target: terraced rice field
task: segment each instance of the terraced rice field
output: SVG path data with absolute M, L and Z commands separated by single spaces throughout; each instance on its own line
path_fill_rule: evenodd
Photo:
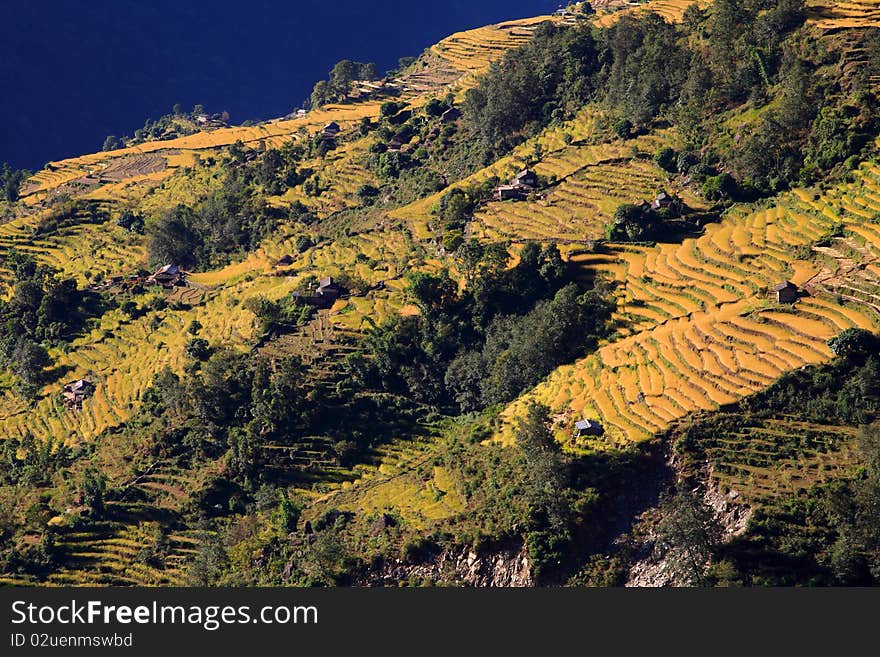
M 580 221 L 573 223 L 562 215 L 570 211 L 577 217 L 588 212 L 588 208 L 580 206 L 577 194 L 590 193 L 596 202 L 600 202 L 600 190 L 613 187 L 602 179 L 605 174 L 612 176 L 620 171 L 612 171 L 632 164 L 644 181 L 644 176 L 664 182 L 666 174 L 644 160 L 662 145 L 674 142 L 674 135 L 668 130 L 627 140 L 611 140 L 608 136 L 595 134 L 597 114 L 595 109 L 589 108 L 573 119 L 526 141 L 507 156 L 463 179 L 452 186 L 463 188 L 482 183 L 493 176 L 506 181 L 527 165 L 537 149 L 541 154 L 540 160 L 532 167 L 538 175 L 560 185 L 546 196 L 550 204 L 558 201 L 560 206 L 556 220 L 544 221 L 544 225 L 528 228 L 520 220 L 518 227 L 524 231 L 518 234 L 505 218 L 506 212 L 523 215 L 533 211 L 539 215 L 543 212 L 537 203 L 489 203 L 483 211 L 478 211 L 472 224 L 476 236 L 491 239 L 520 236 L 538 239 L 585 239 Z M 388 213 L 390 217 L 405 221 L 416 239 L 425 240 L 434 236 L 431 211 L 448 189 Z M 657 190 L 654 182 L 640 190 L 627 179 L 622 198 L 640 199 L 640 192 Z M 671 189 L 667 191 L 682 191 L 686 201 L 696 208 L 703 204 L 695 197 L 683 191 Z M 608 214 L 616 208 L 615 200 L 601 203 Z M 588 221 L 591 233 L 603 221 L 603 217 Z M 563 236 L 557 235 L 558 230 L 566 231 Z M 579 177 L 586 181 L 578 184 Z M 584 140 L 575 144 L 574 139 Z M 552 194 L 558 190 L 558 198 Z
M 56 436 L 75 442 L 91 439 L 107 428 L 118 425 L 130 417 L 144 391 L 158 371 L 168 366 L 179 373 L 185 363 L 184 346 L 189 337 L 184 329 L 195 319 L 203 325 L 200 336 L 213 343 L 243 349 L 254 337 L 255 326 L 252 314 L 240 307 L 243 300 L 255 295 L 277 299 L 293 291 L 303 276 L 355 275 L 371 286 L 398 278 L 408 266 L 410 251 L 405 235 L 398 232 L 363 233 L 349 239 L 346 244 L 331 242 L 308 251 L 290 268 L 287 276 L 275 276 L 271 265 L 283 252 L 295 252 L 292 240 L 267 244 L 243 261 L 217 271 L 194 275 L 190 278 L 199 285 L 215 287 L 214 291 L 191 290 L 197 295 L 187 301 L 196 304 L 189 310 L 151 312 L 133 322 L 118 311 L 107 313 L 90 333 L 76 340 L 67 352 L 52 354 L 58 365 L 70 368 L 67 378 L 90 377 L 96 384 L 95 392 L 85 403 L 82 412 L 73 413 L 65 409 L 58 396 L 58 384 L 46 387 L 43 398 L 25 415 L 19 403 L 0 404 L 0 435 L 19 435 L 28 429 L 38 437 Z M 397 312 L 404 304 L 402 291 L 392 286 L 343 303 L 330 315 L 330 320 L 344 330 L 361 331 L 367 317 L 378 323 Z
M 30 178 L 22 189 L 23 202 L 35 207 L 50 194 L 73 182 L 88 176 L 97 180 L 102 177 L 117 183 L 104 190 L 98 189 L 94 193 L 101 197 L 117 198 L 126 187 L 123 182 L 131 186 L 134 179 L 148 187 L 157 185 L 171 175 L 172 171 L 183 166 L 189 166 L 200 153 L 208 153 L 240 141 L 246 145 L 256 146 L 261 142 L 271 145 L 277 145 L 294 137 L 303 130 L 310 134 L 315 132 L 331 120 L 337 121 L 344 130 L 351 128 L 363 117 L 376 117 L 379 113 L 380 101 L 367 101 L 349 105 L 329 105 L 311 112 L 304 118 L 270 121 L 259 125 L 225 128 L 168 140 L 149 142 L 114 151 L 95 153 L 54 163 Z
M 0 416 L 0 435 L 21 435 L 28 429 L 41 439 L 53 435 L 74 442 L 91 439 L 105 429 L 117 425 L 130 417 L 143 392 L 152 382 L 153 376 L 166 366 L 180 372 L 184 363 L 184 347 L 188 337 L 185 329 L 195 318 L 205 327 L 201 335 L 212 342 L 240 348 L 253 336 L 253 315 L 247 311 L 229 312 L 235 306 L 233 294 L 260 294 L 273 285 L 286 285 L 285 279 L 265 277 L 218 293 L 202 305 L 187 311 L 167 311 L 151 312 L 133 321 L 123 320 L 120 314 L 110 313 L 102 318 L 102 325 L 74 342 L 68 352 L 55 354 L 58 365 L 70 367 L 68 378 L 90 377 L 96 385 L 93 395 L 87 399 L 81 412 L 74 413 L 66 410 L 60 402 L 58 385 L 49 386 L 43 391 L 44 395 L 27 415 L 19 414 Z
M 870 326 L 870 322 L 859 314 L 850 317 L 843 313 L 816 313 L 817 306 L 791 313 L 757 312 L 740 315 L 746 310 L 742 304 L 731 304 L 712 314 L 703 312 L 669 321 L 607 345 L 596 354 L 573 365 L 560 368 L 526 397 L 546 403 L 556 410 L 570 409 L 579 415 L 601 419 L 606 427 L 608 442 L 621 444 L 646 439 L 675 420 L 695 411 L 711 410 L 765 388 L 783 373 L 804 365 L 824 362 L 832 357 L 825 340 L 840 332 L 840 326 Z M 507 412 L 515 415 L 522 401 L 511 406 Z
M 535 25 L 551 19 L 547 17 L 537 17 L 456 33 L 448 37 L 431 47 L 431 51 L 463 73 L 477 73 L 485 71 L 493 61 L 500 59 L 505 52 L 527 42 L 531 37 Z
M 533 398 L 555 409 L 602 420 L 608 433 L 598 446 L 644 440 L 690 412 L 715 409 L 764 388 L 782 374 L 805 365 L 824 362 L 832 357 L 825 341 L 849 327 L 876 330 L 874 315 L 864 304 L 844 304 L 820 295 L 807 295 L 792 306 L 777 307 L 768 292 L 777 281 L 794 278 L 810 280 L 816 268 L 792 257 L 792 247 L 806 246 L 841 223 L 873 245 L 874 224 L 867 221 L 880 205 L 873 191 L 878 185 L 878 166 L 871 164 L 861 167 L 856 181 L 823 194 L 801 189 L 781 199 L 775 207 L 748 212 L 735 209 L 698 238 L 650 247 L 612 244 L 599 253 L 569 250 L 569 261 L 582 267 L 586 276 L 609 275 L 617 280 L 620 304 L 617 320 L 626 327 L 608 345 L 574 365 L 564 366 L 504 412 L 511 419 Z M 499 437 L 510 439 L 512 422 L 507 422 Z
M 741 426 L 735 431 L 699 441 L 713 464 L 712 477 L 723 491 L 736 490 L 743 502 L 750 504 L 770 503 L 779 498 L 795 495 L 817 484 L 850 476 L 858 461 L 850 449 L 858 430 L 852 428 L 810 424 L 791 419 L 772 419 Z
M 368 184 L 378 187 L 381 183 L 372 172 L 365 167 L 364 161 L 371 138 L 366 138 L 347 144 L 327 154 L 324 159 L 304 162 L 302 168 L 310 168 L 317 171 L 314 178 L 322 190 L 319 197 L 306 196 L 300 187 L 290 189 L 282 196 L 269 199 L 273 204 L 281 205 L 299 201 L 308 207 L 320 218 L 325 218 L 344 209 L 361 204 L 356 194 L 362 186 Z
M 646 13 L 654 13 L 659 15 L 669 22 L 680 22 L 686 9 L 696 0 L 651 0 L 644 3 L 626 7 L 618 11 L 599 15 L 594 23 L 601 27 L 609 27 L 618 21 L 622 16 L 627 15 L 637 16 Z M 697 0 L 700 6 L 704 7 L 710 5 L 710 0 Z
M 77 279 L 81 286 L 87 284 L 90 276 L 102 275 L 107 276 L 134 270 L 146 264 L 146 250 L 143 244 L 143 238 L 118 228 L 112 220 L 104 224 L 81 224 L 63 228 L 51 234 L 37 238 L 32 235 L 41 214 L 16 219 L 0 226 L 0 253 L 10 249 L 14 249 L 32 254 L 37 260 L 57 268 L 66 275 Z M 9 272 L 0 268 L 0 281 L 8 281 Z
M 146 558 L 155 543 L 154 533 L 155 523 L 150 522 L 130 523 L 105 521 L 93 524 L 88 531 L 72 532 L 63 532 L 58 540 L 57 546 L 64 555 L 64 567 L 50 575 L 47 581 L 48 586 L 69 586 L 121 585 L 142 586 L 178 586 L 185 584 L 186 562 L 196 555 L 204 539 L 204 532 L 189 530 L 167 535 L 168 550 L 159 563 Z M 123 504 L 115 504 L 111 507 L 125 511 Z M 141 512 L 139 505 L 132 505 L 134 511 Z
M 880 2 L 876 0 L 858 0 L 844 1 L 812 0 L 806 4 L 813 23 L 821 29 L 830 30 L 876 27 L 880 26 Z
M 445 468 L 431 465 L 437 454 L 437 444 L 426 435 L 387 443 L 374 450 L 373 463 L 356 466 L 353 478 L 331 486 L 332 490 L 317 501 L 318 505 L 310 511 L 316 515 L 325 507 L 378 514 L 391 508 L 402 516 L 408 525 L 423 528 L 436 521 L 451 517 L 465 510 L 466 500 L 452 476 Z M 303 491 L 304 494 L 315 494 L 311 491 Z
M 489 203 L 474 216 L 477 227 L 476 234 L 486 239 L 521 238 L 540 240 L 593 240 L 601 238 L 617 207 L 624 203 L 632 203 L 653 198 L 661 188 L 665 177 L 659 169 L 651 163 L 638 160 L 631 160 L 620 163 L 601 163 L 594 166 L 584 167 L 547 193 L 546 198 L 535 202 L 510 201 Z

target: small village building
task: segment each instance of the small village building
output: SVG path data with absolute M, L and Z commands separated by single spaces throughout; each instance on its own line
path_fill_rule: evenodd
M 785 281 L 777 284 L 774 288 L 777 303 L 794 303 L 798 298 L 799 294 L 799 290 L 798 286 L 789 281 Z
M 334 281 L 332 277 L 327 277 L 322 279 L 318 282 L 318 286 L 314 293 L 302 293 L 298 291 L 293 292 L 292 297 L 299 303 L 304 303 L 315 306 L 319 308 L 330 308 L 343 293 L 343 288 Z
M 147 282 L 160 285 L 167 288 L 182 284 L 185 280 L 185 272 L 176 265 L 165 265 L 152 274 L 147 280 Z
M 538 185 L 538 178 L 534 171 L 528 169 L 524 169 L 518 173 L 513 178 L 508 185 L 504 185 L 500 186 L 495 189 L 495 199 L 500 201 L 511 200 L 524 200 Z
M 340 133 L 341 129 L 338 123 L 334 121 L 332 121 L 323 127 L 322 132 L 324 137 L 330 138 L 334 138 Z
M 69 410 L 74 411 L 82 410 L 83 402 L 87 396 L 91 394 L 94 388 L 92 383 L 84 379 L 80 379 L 63 385 L 62 395 L 65 405 Z
M 316 295 L 322 302 L 328 306 L 332 306 L 341 294 L 342 290 L 340 286 L 330 277 L 325 278 L 320 280 L 318 289 Z
M 303 109 L 297 109 L 295 113 L 295 117 L 298 118 L 302 118 L 306 117 L 308 113 L 307 110 Z
M 295 261 L 293 257 L 289 254 L 285 254 L 275 263 L 275 267 L 286 267 L 292 265 Z
M 574 435 L 577 438 L 589 436 L 600 436 L 604 435 L 604 428 L 599 422 L 588 419 L 583 419 L 575 422 Z
M 387 146 L 388 150 L 398 151 L 402 148 L 403 144 L 402 140 L 398 137 L 394 137 L 388 142 Z
M 538 184 L 538 178 L 536 173 L 529 169 L 524 169 L 515 176 L 511 182 L 511 185 L 519 185 L 532 188 L 537 188 Z
M 665 192 L 661 192 L 655 197 L 651 203 L 651 208 L 655 210 L 663 209 L 671 207 L 675 201 L 674 197 L 670 196 Z
M 455 121 L 462 116 L 462 112 L 458 108 L 452 107 L 443 112 L 440 118 L 442 123 L 450 123 Z
M 495 198 L 499 201 L 514 200 L 518 201 L 526 198 L 529 188 L 521 185 L 503 185 L 496 188 L 495 193 Z

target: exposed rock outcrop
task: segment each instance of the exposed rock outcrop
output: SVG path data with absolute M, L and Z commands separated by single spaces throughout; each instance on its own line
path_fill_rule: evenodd
M 408 563 L 400 559 L 387 563 L 366 573 L 361 584 L 373 586 L 394 586 L 401 582 L 411 581 L 430 582 L 442 585 L 460 585 L 474 587 L 528 587 L 534 584 L 531 572 L 531 565 L 522 545 L 515 545 L 510 547 L 481 551 L 468 547 L 457 547 L 447 548 L 416 563 Z

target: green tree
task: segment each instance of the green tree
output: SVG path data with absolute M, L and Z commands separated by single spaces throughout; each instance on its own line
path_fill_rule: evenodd
M 29 177 L 29 172 L 25 170 L 16 170 L 12 168 L 5 162 L 0 169 L 0 187 L 5 198 L 10 204 L 18 201 L 21 185 L 25 179 Z
M 112 135 L 108 135 L 103 143 L 102 150 L 105 151 L 110 151 L 118 149 L 122 147 L 120 140 L 116 136 Z
M 529 495 L 534 507 L 553 507 L 566 483 L 563 461 L 561 455 L 561 447 L 550 429 L 549 407 L 533 402 L 528 405 L 524 416 L 518 420 L 515 431 L 516 442 L 525 457 L 529 479 Z
M 91 508 L 94 514 L 99 515 L 104 511 L 105 501 L 105 496 L 107 488 L 107 476 L 97 468 L 90 466 L 84 470 L 81 476 L 79 487 L 83 504 Z
M 457 298 L 457 286 L 450 276 L 448 271 L 444 269 L 437 275 L 424 272 L 414 272 L 407 276 L 408 283 L 407 294 L 427 317 L 448 311 Z
M 185 346 L 185 352 L 188 357 L 196 361 L 204 361 L 211 355 L 212 350 L 208 341 L 202 338 L 194 338 L 189 340 Z
M 672 148 L 665 146 L 657 150 L 654 159 L 655 163 L 661 168 L 671 173 L 677 172 L 677 161 L 678 155 Z
M 330 84 L 325 80 L 320 80 L 315 84 L 310 97 L 310 105 L 314 108 L 320 108 L 332 100 Z
M 196 253 L 201 245 L 201 239 L 194 229 L 196 221 L 195 214 L 191 208 L 182 205 L 178 206 L 164 212 L 155 223 L 150 226 L 149 233 L 149 249 L 150 259 L 155 265 L 173 264 L 181 266 L 188 266 L 196 263 Z
M 701 191 L 702 195 L 709 201 L 727 201 L 732 199 L 736 196 L 738 187 L 734 178 L 729 173 L 722 173 L 716 176 L 711 176 L 706 179 L 702 186 Z
M 680 489 L 660 503 L 659 512 L 660 518 L 656 528 L 656 547 L 666 562 L 670 572 L 678 584 L 706 586 L 708 582 L 707 575 L 708 566 L 721 540 L 721 529 L 715 518 L 712 510 L 703 499 L 691 491 Z
M 838 335 L 831 338 L 827 341 L 828 346 L 835 355 L 839 357 L 845 358 L 873 353 L 877 348 L 878 339 L 870 332 L 864 329 L 856 328 L 850 328 L 845 330 Z
M 276 522 L 280 533 L 286 535 L 295 531 L 301 514 L 302 506 L 297 500 L 293 500 L 289 498 L 286 491 L 282 489 L 279 492 L 279 502 L 276 514 Z

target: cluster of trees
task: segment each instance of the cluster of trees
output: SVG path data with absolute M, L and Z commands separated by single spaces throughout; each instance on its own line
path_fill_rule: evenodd
M 571 463 L 563 456 L 561 447 L 550 428 L 550 408 L 532 402 L 523 417 L 519 419 L 515 428 L 516 443 L 523 455 L 526 480 L 525 497 L 527 501 L 526 527 L 524 533 L 524 542 L 529 555 L 534 576 L 539 579 L 547 570 L 560 566 L 565 558 L 576 525 L 596 502 L 596 491 L 591 488 L 579 489 L 574 485 Z
M 589 30 L 561 28 L 545 23 L 536 30 L 534 38 L 526 44 L 506 54 L 502 61 L 492 66 L 489 72 L 476 87 L 468 91 L 464 108 L 466 122 L 479 147 L 480 164 L 487 164 L 554 120 L 570 116 L 592 98 L 599 82 L 598 74 L 603 65 L 599 42 Z
M 295 298 L 290 294 L 279 300 L 274 301 L 261 297 L 249 297 L 245 303 L 245 308 L 253 313 L 260 323 L 263 334 L 276 333 L 286 329 L 294 328 L 308 321 L 314 313 L 314 307 L 307 304 L 297 303 Z
M 463 411 L 475 411 L 497 403 L 509 402 L 541 380 L 560 364 L 570 362 L 583 355 L 593 348 L 604 333 L 605 324 L 610 314 L 610 305 L 595 291 L 581 292 L 575 284 L 568 284 L 557 292 L 552 299 L 539 301 L 532 310 L 522 316 L 510 315 L 497 315 L 485 329 L 484 343 L 459 352 L 448 366 L 444 380 L 447 388 Z
M 538 381 L 557 365 L 582 355 L 604 334 L 611 307 L 600 288 L 583 292 L 573 285 L 567 285 L 564 266 L 556 246 L 525 245 L 518 266 L 509 269 L 506 245 L 482 246 L 472 241 L 462 245 L 456 253 L 459 269 L 465 273 L 468 285 L 460 294 L 457 283 L 444 271 L 438 274 L 417 273 L 409 277 L 409 295 L 420 310 L 419 316 L 396 318 L 374 329 L 367 339 L 372 358 L 363 362 L 358 377 L 391 392 L 406 394 L 422 402 L 444 406 L 455 402 L 463 412 L 510 400 Z
M 388 101 L 382 105 L 378 122 L 364 121 L 361 126 L 361 135 L 374 134 L 375 140 L 371 145 L 367 164 L 382 181 L 384 195 L 400 204 L 441 191 L 452 180 L 462 177 L 467 171 L 469 158 L 464 154 L 470 146 L 469 142 L 457 139 L 459 125 L 454 121 L 440 121 L 441 114 L 454 106 L 454 99 L 450 94 L 443 98 L 430 99 L 422 109 L 408 108 L 404 102 Z M 418 147 L 400 150 L 389 147 L 394 141 L 404 146 L 411 143 L 415 137 L 419 138 Z
M 7 202 L 12 203 L 18 200 L 21 184 L 30 176 L 30 172 L 26 170 L 18 170 L 14 169 L 7 163 L 3 163 L 0 169 L 0 191 Z
M 317 108 L 331 102 L 337 102 L 347 100 L 352 90 L 352 86 L 355 81 L 372 81 L 379 77 L 375 63 L 362 63 L 346 59 L 337 63 L 329 73 L 329 79 L 319 81 L 315 84 L 310 98 L 311 106 Z
M 33 397 L 49 376 L 46 369 L 51 363 L 45 345 L 69 340 L 83 326 L 86 319 L 100 313 L 100 298 L 85 291 L 77 290 L 76 280 L 61 277 L 56 269 L 38 263 L 30 256 L 12 251 L 8 255 L 8 263 L 14 274 L 12 299 L 0 301 L 0 365 L 12 368 L 19 379 L 17 385 L 19 392 L 26 397 Z
M 280 192 L 286 186 L 298 183 L 305 172 L 296 169 L 296 162 L 302 151 L 293 146 L 265 151 L 262 157 L 251 157 L 239 143 L 230 147 L 221 188 L 202 199 L 193 207 L 181 205 L 167 210 L 147 225 L 150 259 L 155 264 L 176 264 L 189 267 L 196 266 L 206 267 L 224 264 L 233 255 L 253 250 L 271 231 L 278 221 L 287 218 L 287 214 L 271 207 L 265 200 L 265 194 Z
M 52 474 L 59 468 L 69 464 L 76 456 L 75 450 L 62 442 L 57 443 L 51 439 L 39 441 L 29 432 L 20 437 L 9 437 L 0 442 L 0 486 L 43 486 L 49 483 Z
M 569 117 L 590 100 L 603 104 L 618 118 L 613 127 L 623 137 L 636 133 L 659 121 L 676 125 L 687 139 L 687 149 L 673 168 L 700 181 L 728 172 L 732 178 L 710 182 L 712 192 L 735 181 L 738 193 L 747 197 L 773 193 L 796 182 L 810 182 L 859 153 L 878 132 L 877 93 L 867 81 L 880 72 L 880 57 L 869 58 L 866 67 L 847 69 L 842 80 L 837 65 L 846 55 L 844 49 L 817 47 L 816 36 L 801 28 L 806 18 L 802 0 L 721 0 L 705 10 L 691 4 L 681 25 L 667 23 L 655 13 L 624 17 L 607 30 L 542 26 L 531 42 L 507 54 L 467 96 L 465 122 L 477 148 L 469 153 L 475 166 L 487 163 L 552 122 Z M 746 106 L 759 110 L 732 133 L 716 120 L 719 113 Z M 874 30 L 853 35 L 867 52 L 880 52 L 880 39 Z

